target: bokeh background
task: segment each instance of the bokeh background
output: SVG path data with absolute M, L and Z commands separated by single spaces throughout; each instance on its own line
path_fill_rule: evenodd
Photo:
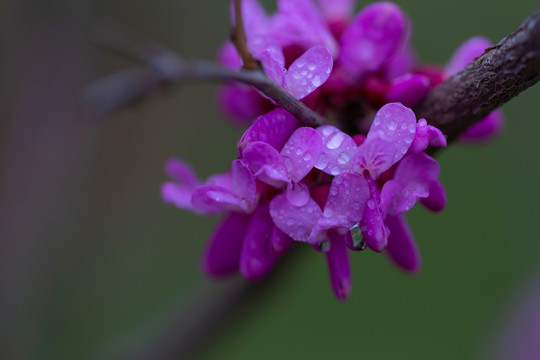
M 112 18 L 188 57 L 214 59 L 217 47 L 230 33 L 227 1 L 6 0 L 1 3 L 0 189 L 0 357 L 4 359 L 164 359 L 186 344 L 195 343 L 200 329 L 219 318 L 222 324 L 182 357 L 197 359 L 474 359 L 515 358 L 500 348 L 527 289 L 539 285 L 540 236 L 538 232 L 540 170 L 538 166 L 538 150 L 540 85 L 528 90 L 503 107 L 508 122 L 506 132 L 494 142 L 474 147 L 456 144 L 438 155 L 449 200 L 447 209 L 438 215 L 417 208 L 408 216 L 423 255 L 423 272 L 413 276 L 403 274 L 380 255 L 368 251 L 352 255 L 354 275 L 353 292 L 346 303 L 337 302 L 330 289 L 324 257 L 302 246 L 282 262 L 270 282 L 238 296 L 239 280 L 214 282 L 199 273 L 199 258 L 206 239 L 218 218 L 202 218 L 161 203 L 158 187 L 166 179 L 162 163 L 173 154 L 191 162 L 202 177 L 225 171 L 236 154 L 235 143 L 243 130 L 224 121 L 214 103 L 215 85 L 207 84 L 170 89 L 105 117 L 95 119 L 80 107 L 80 93 L 90 81 L 134 65 L 126 59 L 91 45 L 87 36 L 95 15 Z M 491 0 L 439 2 L 419 1 L 396 1 L 410 16 L 414 25 L 413 42 L 422 62 L 443 64 L 462 41 L 474 35 L 485 35 L 495 42 L 515 30 L 528 15 L 538 8 L 537 0 Z M 235 311 L 225 317 L 208 304 L 221 302 L 225 305 L 241 301 Z M 540 326 L 526 334 L 540 339 Z M 157 348 L 164 350 L 159 356 L 146 355 Z M 269 11 L 276 7 L 271 0 L 263 2 Z

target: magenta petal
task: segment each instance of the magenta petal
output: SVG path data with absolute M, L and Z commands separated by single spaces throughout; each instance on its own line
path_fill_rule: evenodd
M 243 151 L 243 160 L 248 167 L 254 174 L 255 177 L 264 182 L 272 186 L 279 188 L 285 184 L 290 182 L 288 175 L 287 167 L 282 157 L 276 149 L 267 143 L 257 141 L 249 144 Z
M 249 125 L 256 117 L 261 115 L 265 110 L 265 102 L 269 104 L 268 100 L 264 98 L 255 90 L 252 87 L 243 85 L 227 85 L 219 88 L 217 95 L 217 102 L 222 112 L 231 120 L 245 126 Z
M 288 201 L 286 194 L 281 194 L 273 198 L 270 204 L 270 213 L 274 222 L 277 227 L 296 241 L 308 242 L 312 230 L 322 215 L 322 212 L 318 204 L 310 197 L 304 206 L 295 206 Z
M 199 211 L 206 213 L 214 213 L 222 211 L 226 211 L 249 212 L 250 210 L 249 206 L 236 194 L 229 189 L 212 185 L 201 185 L 194 190 L 192 196 L 192 206 Z
M 447 142 L 446 138 L 442 132 L 437 128 L 433 126 L 429 125 L 427 127 L 427 132 L 429 140 L 429 145 L 434 146 L 441 147 L 445 147 L 447 146 Z
M 428 128 L 427 121 L 423 118 L 418 121 L 415 136 L 413 141 L 408 151 L 413 154 L 422 152 L 428 148 L 429 142 Z
M 270 237 L 270 247 L 272 252 L 277 256 L 281 256 L 291 247 L 293 243 L 293 239 L 283 232 L 277 226 L 273 226 L 273 228 Z
M 438 162 L 424 153 L 417 153 L 419 154 L 410 155 L 404 158 L 398 165 L 394 174 L 394 179 L 387 182 L 383 187 L 381 193 L 381 200 L 384 209 L 388 209 L 388 214 L 394 215 L 406 212 L 412 208 L 418 199 L 428 197 L 430 193 L 430 187 L 432 182 L 437 181 L 439 175 L 440 169 Z
M 343 21 L 348 20 L 351 15 L 354 8 L 355 0 L 317 0 L 322 13 L 327 21 Z
M 287 166 L 290 178 L 294 182 L 298 182 L 306 176 L 312 169 L 319 158 L 321 151 L 322 143 L 320 134 L 312 128 L 308 127 L 300 127 L 290 137 L 286 144 L 282 147 L 281 154 Z
M 266 49 L 257 55 L 257 59 L 261 61 L 263 65 L 264 71 L 268 77 L 281 86 L 284 87 L 285 83 L 285 66 L 283 57 L 283 53 L 277 54 L 275 50 L 271 49 Z
M 421 261 L 418 249 L 411 231 L 403 215 L 394 216 L 390 215 L 386 217 L 385 222 L 390 231 L 389 239 L 388 240 L 387 253 L 391 260 L 402 269 L 409 272 L 416 272 L 420 270 L 421 266 Z
M 449 77 L 455 74 L 460 71 L 464 68 L 477 57 L 483 54 L 485 49 L 491 46 L 491 42 L 487 38 L 481 37 L 473 37 L 462 44 L 455 52 L 445 69 L 445 74 Z
M 269 241 L 272 230 L 274 226 L 268 211 L 268 204 L 257 206 L 251 218 L 245 234 L 243 244 L 240 261 L 240 273 L 247 279 L 253 281 L 259 280 L 269 272 L 277 260 L 277 256 L 272 252 Z
M 337 298 L 342 301 L 346 300 L 350 292 L 352 285 L 352 275 L 346 246 L 344 236 L 334 231 L 329 231 L 330 242 L 331 241 L 329 250 L 325 253 L 327 261 L 331 284 L 334 292 Z
M 339 174 L 344 171 L 352 171 L 352 160 L 357 148 L 356 144 L 351 137 L 335 127 L 330 125 L 325 125 L 316 129 L 321 134 L 322 144 L 322 150 L 318 161 L 315 165 L 316 168 L 329 174 L 334 176 Z
M 242 66 L 242 62 L 234 45 L 229 41 L 228 41 L 220 47 L 217 58 L 219 63 L 227 67 L 234 69 L 238 69 Z
M 461 141 L 470 143 L 480 141 L 485 141 L 490 140 L 499 134 L 503 130 L 505 121 L 503 112 L 497 108 L 489 114 L 484 118 L 466 130 L 460 137 Z
M 377 179 L 380 175 L 391 167 L 394 163 L 394 155 L 398 152 L 394 144 L 390 140 L 380 139 L 376 139 L 371 141 L 367 141 L 359 147 L 353 158 L 353 167 L 354 171 L 360 174 L 364 174 L 367 170 L 373 179 Z
M 374 119 L 367 136 L 366 142 L 372 139 L 378 138 L 388 140 L 392 142 L 397 150 L 394 156 L 394 163 L 398 161 L 405 155 L 413 140 L 416 132 L 416 116 L 412 110 L 398 103 L 390 103 L 383 106 L 377 113 Z
M 333 65 L 332 55 L 328 49 L 322 46 L 316 46 L 311 48 L 293 62 L 290 66 L 285 77 L 288 91 L 298 99 L 302 99 L 311 93 L 325 82 L 330 75 Z
M 368 184 L 364 177 L 358 174 L 352 173 L 344 173 L 335 177 L 332 182 L 326 204 L 324 209 L 323 216 L 329 218 L 343 218 L 347 224 L 347 229 L 359 222 L 363 216 L 368 199 L 370 195 Z
M 297 119 L 288 112 L 281 108 L 277 108 L 261 116 L 246 130 L 237 145 L 239 150 L 239 154 L 242 154 L 243 149 L 250 143 L 256 141 L 260 141 L 268 143 L 279 151 L 287 141 L 296 128 L 300 125 Z
M 416 105 L 426 96 L 430 89 L 430 82 L 427 76 L 406 74 L 398 78 L 397 78 L 392 81 L 390 90 L 385 95 L 387 102 L 399 102 L 408 107 L 411 107 Z
M 429 197 L 421 199 L 421 203 L 428 209 L 435 212 L 441 211 L 446 205 L 447 201 L 446 195 L 443 185 L 438 181 L 434 181 L 430 184 L 429 193 Z
M 370 191 L 370 198 L 368 199 L 364 214 L 360 224 L 360 228 L 364 239 L 368 247 L 375 251 L 380 252 L 386 247 L 389 233 L 388 229 L 384 223 L 385 214 L 382 212 L 380 194 L 375 181 L 370 178 L 366 178 Z
M 274 18 L 274 26 L 272 35 L 282 46 L 293 45 L 300 45 L 306 47 L 310 47 L 320 45 L 327 47 L 333 54 L 337 51 L 337 45 L 322 15 L 311 0 L 278 0 L 278 7 L 279 11 Z
M 161 187 L 161 196 L 164 202 L 171 204 L 181 209 L 185 209 L 200 212 L 200 210 L 193 207 L 192 202 L 192 196 L 194 188 L 187 187 L 173 182 L 165 182 Z
M 214 276 L 226 276 L 239 270 L 240 257 L 244 236 L 251 216 L 245 214 L 232 212 L 228 215 L 214 230 L 206 247 L 202 261 L 202 267 L 207 274 Z
M 389 2 L 379 2 L 366 6 L 350 24 L 341 37 L 341 47 L 339 57 L 340 64 L 351 73 L 358 76 L 379 71 L 385 63 L 389 61 L 392 55 L 399 49 L 402 42 L 406 37 L 407 31 L 407 21 L 405 17 L 398 6 Z
M 233 190 L 235 194 L 239 196 L 248 211 L 252 211 L 255 206 L 257 200 L 256 196 L 256 184 L 254 176 L 244 163 L 240 160 L 233 160 L 231 167 L 232 176 L 231 174 L 231 185 Z
M 165 171 L 172 179 L 181 184 L 192 188 L 200 184 L 200 180 L 199 179 L 193 170 L 188 164 L 177 158 L 171 158 L 166 161 L 165 166 Z

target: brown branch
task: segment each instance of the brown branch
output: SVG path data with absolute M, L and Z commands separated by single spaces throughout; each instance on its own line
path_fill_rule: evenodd
M 238 71 L 227 68 L 213 62 L 202 60 L 184 60 L 179 56 L 157 44 L 148 39 L 138 37 L 132 32 L 113 22 L 108 21 L 99 23 L 100 30 L 92 40 L 100 45 L 118 52 L 126 53 L 147 66 L 124 71 L 93 82 L 88 86 L 83 95 L 83 101 L 95 112 L 99 114 L 106 113 L 130 102 L 139 100 L 156 90 L 171 85 L 180 85 L 188 82 L 205 81 L 217 81 L 221 82 L 236 81 L 252 86 L 289 112 L 305 125 L 315 127 L 325 123 L 323 118 L 305 105 L 272 80 L 258 67 L 253 70 L 245 69 Z
M 433 90 L 427 97 L 415 110 L 418 117 L 424 117 L 431 124 L 437 127 L 447 136 L 450 141 L 455 139 L 469 127 L 503 104 L 540 80 L 540 9 L 527 18 L 524 22 L 515 32 L 501 40 L 498 44 L 485 50 L 484 54 L 480 56 L 463 70 L 453 76 Z
M 235 23 L 230 37 L 232 42 L 235 46 L 237 51 L 241 58 L 243 63 L 243 69 L 250 70 L 255 70 L 260 69 L 260 65 L 258 61 L 255 60 L 248 48 L 246 35 L 243 22 L 242 7 L 242 0 L 234 0 Z

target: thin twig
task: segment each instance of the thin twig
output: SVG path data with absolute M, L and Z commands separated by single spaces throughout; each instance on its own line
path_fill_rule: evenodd
M 260 65 L 258 61 L 256 61 L 251 53 L 248 48 L 246 35 L 243 21 L 242 8 L 242 0 L 234 0 L 235 23 L 230 37 L 232 42 L 235 46 L 237 51 L 241 58 L 243 63 L 243 69 L 248 70 L 256 70 L 260 69 Z
M 173 85 L 180 85 L 190 82 L 205 81 L 217 81 L 221 82 L 236 81 L 252 86 L 289 112 L 305 125 L 315 127 L 326 123 L 323 118 L 305 105 L 272 80 L 258 67 L 254 70 L 245 69 L 238 71 L 224 67 L 214 62 L 202 60 L 185 60 L 171 51 L 148 39 L 140 37 L 133 32 L 111 21 L 104 21 L 99 24 L 101 28 L 94 37 L 93 41 L 104 47 L 123 53 L 141 62 L 147 66 L 130 69 L 98 80 L 88 86 L 83 95 L 83 100 L 96 114 L 103 114 L 133 101 L 139 100 L 158 89 Z
M 524 22 L 515 32 L 501 40 L 498 44 L 489 48 L 463 70 L 453 76 L 433 90 L 415 110 L 416 116 L 426 118 L 429 123 L 437 127 L 447 136 L 450 141 L 455 139 L 469 127 L 497 108 L 540 80 L 540 9 L 527 18 Z

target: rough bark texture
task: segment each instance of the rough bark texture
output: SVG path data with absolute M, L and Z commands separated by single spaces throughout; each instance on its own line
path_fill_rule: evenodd
M 496 108 L 503 104 L 540 80 L 540 9 L 529 17 L 515 32 L 501 40 L 498 44 L 489 48 L 463 70 L 453 76 L 433 90 L 415 110 L 418 117 L 424 117 L 431 124 L 437 127 L 447 136 L 449 141 L 458 137 L 462 132 Z

